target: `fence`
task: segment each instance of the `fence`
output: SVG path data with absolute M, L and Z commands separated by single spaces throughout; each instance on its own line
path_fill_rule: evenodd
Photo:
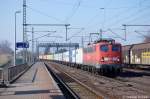
M 3 75 L 3 70 L 4 69 L 0 68 L 0 84 L 2 84 L 4 80 Z
M 11 83 L 12 82 L 20 76 L 22 76 L 20 75 L 24 73 L 22 72 L 25 72 L 30 66 L 26 64 L 23 64 L 14 66 L 8 68 L 8 81 Z

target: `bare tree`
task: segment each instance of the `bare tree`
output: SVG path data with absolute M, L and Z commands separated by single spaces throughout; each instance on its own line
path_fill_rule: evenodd
M 0 53 L 4 53 L 11 54 L 13 53 L 12 49 L 10 48 L 11 44 L 6 40 L 2 41 L 0 43 Z

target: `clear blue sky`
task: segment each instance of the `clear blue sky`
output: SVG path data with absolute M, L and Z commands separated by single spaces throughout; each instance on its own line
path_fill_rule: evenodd
M 123 39 L 124 37 L 124 33 L 121 29 L 123 28 L 121 24 L 150 24 L 150 0 L 27 0 L 27 23 L 51 23 L 49 24 L 58 23 L 68 23 L 72 25 L 69 27 L 76 28 L 84 28 L 84 30 L 76 29 L 70 29 L 68 32 L 68 36 L 70 37 L 73 35 L 80 35 L 78 36 L 85 35 L 89 35 L 89 33 L 94 32 L 98 32 L 101 27 L 105 32 L 103 34 L 104 37 L 113 37 L 117 36 L 108 31 L 105 30 L 111 29 L 114 32 L 121 36 Z M 22 11 L 22 4 L 23 0 L 1 0 L 0 3 L 0 23 L 1 21 L 0 28 L 0 40 L 7 40 L 11 42 L 13 48 L 14 34 L 14 15 L 15 11 L 20 10 Z M 136 30 L 141 31 L 148 31 L 150 27 L 128 27 L 127 30 L 127 41 L 124 41 L 119 38 L 118 39 L 116 38 L 117 41 L 123 43 L 121 44 L 126 44 L 137 43 L 142 41 L 142 36 L 133 32 Z M 54 34 L 51 35 L 59 35 L 65 37 L 65 31 L 64 27 L 34 27 L 36 31 L 41 30 L 54 30 L 58 31 Z M 22 41 L 22 13 L 21 13 L 17 15 L 17 41 Z M 46 37 L 45 38 L 41 38 L 40 41 L 46 41 L 65 42 L 65 38 L 62 39 Z M 81 38 L 73 38 L 68 42 L 81 42 Z M 47 33 L 39 33 L 34 36 L 37 37 L 45 34 Z M 28 30 L 31 30 L 31 27 L 28 27 Z M 29 36 L 28 39 L 31 39 L 31 36 Z M 88 41 L 88 38 L 84 39 Z M 146 35 L 146 32 L 145 33 L 141 32 Z M 105 9 L 100 9 L 103 8 Z

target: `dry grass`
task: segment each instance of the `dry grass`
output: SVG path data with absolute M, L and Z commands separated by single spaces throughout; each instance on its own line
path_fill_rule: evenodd
M 10 60 L 10 55 L 6 54 L 0 54 L 0 66 L 6 63 Z

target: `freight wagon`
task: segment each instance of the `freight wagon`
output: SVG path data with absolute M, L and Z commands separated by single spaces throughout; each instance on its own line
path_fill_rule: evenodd
M 150 43 L 141 43 L 139 44 L 135 44 L 124 46 L 122 48 L 122 59 L 124 64 L 135 65 L 150 65 Z

